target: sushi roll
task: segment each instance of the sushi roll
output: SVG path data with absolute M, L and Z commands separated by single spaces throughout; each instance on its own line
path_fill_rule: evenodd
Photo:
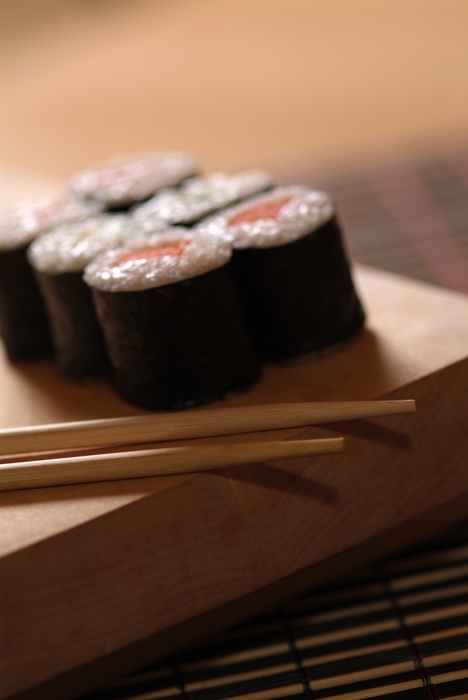
M 174 228 L 172 232 L 148 237 L 144 246 L 133 242 L 118 250 L 98 257 L 86 267 L 84 279 L 93 290 L 95 303 L 116 375 L 117 388 L 126 401 L 146 409 L 173 410 L 210 402 L 233 390 L 246 387 L 257 379 L 260 371 L 259 364 L 244 326 L 242 312 L 235 292 L 230 269 L 231 245 L 220 238 L 196 235 L 189 231 Z
M 349 338 L 359 331 L 364 322 L 364 313 L 354 287 L 333 202 L 328 194 L 303 186 L 277 187 L 267 194 L 259 196 L 208 219 L 195 229 L 200 232 L 218 236 L 231 242 L 234 248 L 232 264 L 237 287 L 241 297 L 249 330 L 262 358 L 277 360 L 296 356 L 305 353 L 320 352 Z
M 90 291 L 82 278 L 83 270 L 92 259 L 104 251 L 118 247 L 137 235 L 135 224 L 125 215 L 102 214 L 78 223 L 64 225 L 45 235 L 32 244 L 28 252 L 28 258 L 35 272 L 48 312 L 57 364 L 63 374 L 73 377 L 82 377 L 103 374 L 111 369 L 105 348 L 101 330 L 97 320 Z
M 163 188 L 176 186 L 188 178 L 194 176 L 198 170 L 198 163 L 191 155 L 175 152 L 150 152 L 128 156 L 120 156 L 109 160 L 93 168 L 88 169 L 77 174 L 71 179 L 69 186 L 72 194 L 81 198 L 94 200 L 102 203 L 108 210 L 125 209 L 137 202 L 141 202 L 151 197 L 159 190 Z
M 232 175 L 220 172 L 203 177 L 191 178 L 179 188 L 165 189 L 142 205 L 135 207 L 133 215 L 137 221 L 143 225 L 151 226 L 154 219 L 160 219 L 165 221 L 169 224 L 191 225 L 210 213 L 271 188 L 273 184 L 271 176 L 266 171 L 259 169 L 253 169 Z
M 26 251 L 31 242 L 53 228 L 65 222 L 82 220 L 102 210 L 102 205 L 96 202 L 84 202 L 74 199 L 61 200 L 49 197 L 33 202 L 22 202 L 11 205 L 0 213 L 0 332 L 8 355 L 11 360 L 33 359 L 47 356 L 52 353 L 52 345 L 47 317 L 43 301 L 32 270 L 27 260 Z

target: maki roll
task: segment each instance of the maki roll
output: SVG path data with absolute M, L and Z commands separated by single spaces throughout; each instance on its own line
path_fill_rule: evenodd
M 151 226 L 154 219 L 160 219 L 165 221 L 169 224 L 177 224 L 190 225 L 198 221 L 203 217 L 213 212 L 246 198 L 271 188 L 273 184 L 271 176 L 266 171 L 259 169 L 252 169 L 233 175 L 221 172 L 202 177 L 192 178 L 177 189 L 165 189 L 147 202 L 134 208 L 133 215 L 136 220 L 144 226 Z
M 304 353 L 319 352 L 349 338 L 359 331 L 364 322 L 364 314 L 353 284 L 333 201 L 328 194 L 303 186 L 277 187 L 270 192 L 228 209 L 200 224 L 197 230 L 219 236 L 231 242 L 234 248 L 232 264 L 237 287 L 242 301 L 249 330 L 262 357 L 266 359 L 284 359 Z
M 223 396 L 228 392 L 248 386 L 259 377 L 259 364 L 244 326 L 242 312 L 234 289 L 229 262 L 232 253 L 229 243 L 219 238 L 196 235 L 189 231 L 173 229 L 171 233 L 149 236 L 143 246 L 134 242 L 118 250 L 99 256 L 85 269 L 84 280 L 92 287 L 97 310 L 116 375 L 117 388 L 124 399 L 146 409 L 179 409 L 208 402 Z
M 82 220 L 100 211 L 103 206 L 96 202 L 84 202 L 74 199 L 43 198 L 35 202 L 23 202 L 12 205 L 0 213 L 0 332 L 8 355 L 11 360 L 33 359 L 51 355 L 52 346 L 47 317 L 43 301 L 32 270 L 27 260 L 26 249 L 32 241 L 57 226 L 65 222 Z
M 103 252 L 120 246 L 138 234 L 135 225 L 126 215 L 103 214 L 78 223 L 64 225 L 45 235 L 32 244 L 28 252 L 28 258 L 34 269 L 48 311 L 57 364 L 63 374 L 74 377 L 98 375 L 109 371 L 110 367 L 100 327 L 97 320 L 90 291 L 82 278 L 84 267 L 95 257 Z
M 198 163 L 191 155 L 175 152 L 150 152 L 128 156 L 120 156 L 109 160 L 95 167 L 76 174 L 69 183 L 70 189 L 73 195 L 86 199 L 91 199 L 102 203 L 109 210 L 129 208 L 134 203 L 143 201 L 151 197 L 159 190 L 163 188 L 176 186 L 188 178 L 194 176 L 198 170 Z

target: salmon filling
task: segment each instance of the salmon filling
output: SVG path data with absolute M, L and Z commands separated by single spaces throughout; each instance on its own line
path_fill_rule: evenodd
M 284 206 L 292 200 L 291 196 L 269 201 L 261 202 L 250 208 L 234 216 L 229 222 L 230 227 L 239 225 L 245 223 L 252 223 L 261 220 L 276 220 Z
M 180 257 L 189 243 L 189 241 L 178 241 L 173 243 L 157 246 L 153 246 L 134 251 L 126 255 L 119 261 L 119 265 L 121 265 L 131 261 L 155 259 L 167 256 Z

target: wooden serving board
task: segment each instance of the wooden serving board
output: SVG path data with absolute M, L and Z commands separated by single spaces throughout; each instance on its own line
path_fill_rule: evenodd
M 468 430 L 468 297 L 364 267 L 355 272 L 368 317 L 366 331 L 330 356 L 265 367 L 261 381 L 249 391 L 217 404 L 223 406 L 306 400 L 373 399 L 379 397 L 416 398 L 417 414 L 276 432 L 274 438 L 346 435 L 348 448 L 344 454 L 240 467 L 212 473 L 22 491 L 0 494 L 0 697 L 69 698 L 196 640 L 201 636 L 324 580 L 342 568 L 408 544 L 468 514 L 468 472 L 465 458 Z M 107 384 L 74 384 L 59 377 L 49 363 L 10 365 L 3 358 L 0 368 L 0 422 L 9 426 L 140 413 L 122 402 Z M 274 433 L 260 433 L 228 440 L 270 440 Z

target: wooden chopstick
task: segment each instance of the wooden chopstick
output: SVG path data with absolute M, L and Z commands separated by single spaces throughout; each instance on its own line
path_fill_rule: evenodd
M 192 411 L 175 414 L 162 414 L 42 425 L 0 430 L 0 455 L 22 454 L 59 450 L 78 450 L 93 447 L 102 447 L 234 434 L 304 426 L 329 422 L 415 412 L 415 401 L 409 400 L 379 401 L 300 403 L 277 404 Z
M 181 447 L 98 455 L 91 455 L 61 459 L 38 460 L 0 466 L 0 491 L 4 491 L 61 485 L 189 473 L 223 468 L 240 464 L 344 451 L 344 438 L 329 438 L 327 439 L 252 443 Z

